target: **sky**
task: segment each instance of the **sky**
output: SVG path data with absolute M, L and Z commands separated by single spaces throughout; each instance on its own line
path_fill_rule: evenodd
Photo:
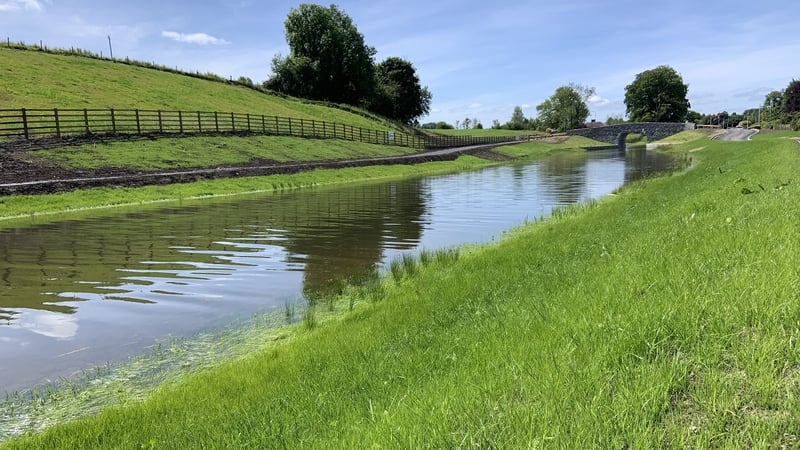
M 497 0 L 491 1 L 455 0 L 355 1 L 345 0 L 318 2 L 324 6 L 334 3 L 350 17 L 369 45 L 377 50 L 376 63 L 393 56 L 413 62 L 420 80 L 432 92 L 431 112 L 420 122 L 478 120 L 485 126 L 509 120 L 515 106 L 521 106 L 526 117 L 536 117 L 536 106 L 552 95 L 558 87 L 574 83 L 595 88 L 597 94 L 589 100 L 590 118 L 603 122 L 610 116 L 625 116 L 624 89 L 639 73 L 665 64 L 677 70 L 687 85 L 691 109 L 706 114 L 725 111 L 742 113 L 745 109 L 759 107 L 770 90 L 782 90 L 794 79 L 800 79 L 800 10 L 793 0 L 669 0 L 665 1 L 639 0 Z M 269 78 L 271 61 L 276 54 L 288 55 L 283 23 L 290 10 L 304 2 L 277 0 L 132 1 L 0 0 L 0 39 L 59 48 L 78 48 L 109 55 L 109 38 L 114 57 L 145 61 L 189 71 L 210 72 L 231 79 L 245 76 L 259 83 Z

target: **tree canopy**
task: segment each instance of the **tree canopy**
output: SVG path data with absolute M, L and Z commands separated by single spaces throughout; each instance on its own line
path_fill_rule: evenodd
M 276 55 L 272 62 L 272 76 L 263 84 L 266 88 L 289 95 L 314 100 L 319 100 L 361 106 L 393 119 L 409 123 L 428 113 L 432 96 L 426 87 L 422 87 L 413 64 L 400 58 L 391 57 L 376 66 L 374 60 L 376 50 L 365 43 L 364 36 L 358 31 L 351 18 L 335 5 L 325 7 L 314 4 L 302 4 L 290 10 L 285 22 L 285 36 L 290 49 L 289 56 Z
M 375 49 L 366 45 L 363 37 L 350 18 L 335 5 L 328 7 L 312 4 L 302 4 L 290 11 L 285 22 L 285 35 L 291 52 L 287 57 L 275 56 L 272 65 L 273 75 L 265 84 L 268 88 L 291 95 L 305 98 L 357 105 L 372 94 L 374 87 L 374 61 Z
M 411 123 L 429 112 L 432 97 L 426 86 L 422 87 L 413 64 L 403 59 L 391 56 L 376 66 L 376 81 L 375 92 L 370 102 L 369 109 L 380 114 L 405 123 Z
M 586 87 L 573 83 L 557 88 L 554 94 L 549 98 L 537 106 L 538 118 L 543 126 L 552 129 L 563 130 L 579 128 L 585 122 L 589 115 L 590 111 L 587 105 L 587 100 L 595 93 L 595 89 L 590 87 Z
M 791 115 L 800 112 L 800 80 L 792 80 L 784 91 L 783 102 L 784 111 Z
M 688 85 L 684 83 L 680 74 L 671 67 L 663 65 L 637 74 L 634 81 L 625 88 L 625 101 L 627 114 L 632 122 L 681 122 L 685 120 L 690 106 L 687 96 L 688 90 Z

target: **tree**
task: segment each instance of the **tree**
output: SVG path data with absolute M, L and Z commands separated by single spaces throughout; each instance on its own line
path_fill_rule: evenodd
M 375 70 L 375 90 L 368 103 L 368 108 L 372 111 L 405 123 L 411 123 L 429 112 L 432 97 L 426 86 L 422 87 L 413 64 L 403 59 L 395 57 L 391 57 L 378 64 Z
M 774 90 L 767 94 L 761 108 L 761 113 L 763 120 L 771 125 L 784 122 L 787 115 L 784 109 L 785 95 L 785 91 Z
M 291 53 L 285 57 L 278 55 L 273 59 L 272 67 L 273 75 L 264 83 L 267 88 L 288 94 L 311 99 L 358 105 L 372 96 L 375 82 L 373 57 L 377 51 L 364 43 L 364 37 L 357 29 L 350 18 L 334 5 L 327 8 L 312 4 L 302 4 L 290 11 L 285 22 L 285 34 Z
M 625 88 L 625 102 L 628 116 L 632 122 L 684 122 L 691 103 L 687 99 L 688 88 L 679 73 L 669 66 L 663 65 L 637 74 L 634 81 Z
M 689 110 L 686 115 L 686 120 L 693 123 L 697 124 L 701 124 L 703 121 L 703 115 L 696 111 L 690 110 Z
M 792 80 L 787 87 L 784 92 L 784 100 L 783 98 L 784 110 L 785 112 L 791 115 L 795 113 L 800 112 L 800 80 Z
M 590 113 L 590 111 L 587 105 L 587 100 L 595 93 L 595 89 L 590 87 L 586 87 L 573 83 L 557 88 L 554 94 L 548 99 L 537 106 L 538 119 L 544 127 L 554 129 L 562 130 L 579 128 L 586 120 Z
M 743 115 L 745 121 L 752 123 L 759 123 L 761 116 L 761 108 L 749 108 L 744 111 L 742 115 Z M 711 124 L 714 116 L 712 115 L 709 123 Z
M 526 119 L 520 106 L 515 106 L 514 110 L 513 110 L 511 119 L 506 125 L 507 128 L 513 130 L 523 130 L 525 127 Z

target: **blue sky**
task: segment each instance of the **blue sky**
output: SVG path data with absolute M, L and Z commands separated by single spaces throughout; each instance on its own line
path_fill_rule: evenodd
M 517 104 L 529 118 L 536 115 L 535 107 L 561 86 L 572 82 L 596 88 L 597 95 L 590 101 L 591 116 L 600 121 L 625 113 L 624 88 L 641 72 L 666 63 L 676 69 L 688 85 L 691 108 L 702 113 L 737 112 L 760 105 L 768 91 L 785 88 L 792 79 L 800 79 L 800 12 L 791 0 L 730 1 L 642 0 L 455 1 L 451 0 L 343 1 L 334 2 L 351 17 L 368 44 L 378 49 L 377 61 L 393 55 L 412 61 L 422 82 L 434 94 L 430 113 L 423 121 L 478 119 L 487 127 L 495 119 L 506 122 Z M 288 12 L 300 2 L 279 0 L 264 2 L 245 0 L 167 1 L 140 0 L 133 2 L 38 0 L 0 0 L 0 38 L 64 48 L 77 47 L 108 55 L 108 35 L 116 58 L 124 57 L 234 78 L 244 75 L 259 83 L 270 76 L 270 62 L 275 53 L 288 54 L 283 24 Z

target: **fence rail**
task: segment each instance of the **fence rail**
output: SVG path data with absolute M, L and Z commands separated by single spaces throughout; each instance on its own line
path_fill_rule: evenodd
M 394 145 L 419 149 L 447 148 L 460 146 L 494 144 L 520 140 L 521 136 L 418 136 L 400 132 L 360 128 L 344 124 L 315 120 L 230 112 L 146 110 L 132 109 L 22 109 L 0 110 L 0 139 L 11 140 L 31 140 L 47 137 L 89 136 L 93 135 L 120 136 L 163 134 L 190 135 L 209 133 L 243 133 L 314 138 L 331 138 L 383 145 Z

